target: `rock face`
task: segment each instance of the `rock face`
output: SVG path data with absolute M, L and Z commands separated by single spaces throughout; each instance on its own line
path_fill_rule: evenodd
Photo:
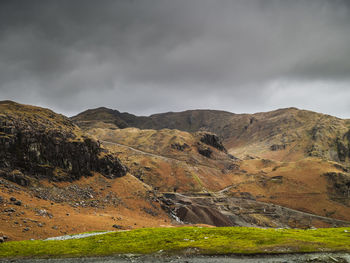
M 201 136 L 200 141 L 217 149 L 221 151 L 227 152 L 222 142 L 217 135 L 208 133 L 201 133 Z
M 327 179 L 328 181 L 328 188 L 329 196 L 332 200 L 340 202 L 348 206 L 350 205 L 350 175 L 342 173 L 330 172 L 323 174 Z
M 183 151 L 191 146 L 187 145 L 189 144 L 183 143 L 185 144 L 174 143 L 172 145 L 171 143 L 171 148 L 175 149 L 179 151 Z
M 197 145 L 198 153 L 208 158 L 211 158 L 211 156 L 213 152 L 210 148 L 201 146 L 200 144 L 198 147 Z
M 24 186 L 29 184 L 28 176 L 38 178 L 47 178 L 54 181 L 71 181 L 79 178 L 83 176 L 90 176 L 92 171 L 100 172 L 107 177 L 111 178 L 125 175 L 126 169 L 117 159 L 101 148 L 98 142 L 81 134 L 80 129 L 75 126 L 69 119 L 61 115 L 56 114 L 48 110 L 30 106 L 26 106 L 11 102 L 4 102 L 0 104 L 0 170 L 0 176 Z
M 286 149 L 286 145 L 285 144 L 277 145 L 279 144 L 274 144 L 270 146 L 271 151 L 275 151 L 282 150 Z

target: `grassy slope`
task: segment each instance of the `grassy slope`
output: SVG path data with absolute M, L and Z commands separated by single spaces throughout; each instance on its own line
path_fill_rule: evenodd
M 163 251 L 168 254 L 189 252 L 188 248 L 195 253 L 206 254 L 227 254 L 236 253 L 240 254 L 273 253 L 309 252 L 330 251 L 345 251 L 350 252 L 350 229 L 342 228 L 307 230 L 285 229 L 266 229 L 235 227 L 213 228 L 183 227 L 181 228 L 150 228 L 121 232 L 117 232 L 80 239 L 76 239 L 61 241 L 23 241 L 7 242 L 0 245 L 0 258 L 23 257 L 70 257 L 103 256 L 117 254 L 133 253 L 138 254 L 148 254 Z

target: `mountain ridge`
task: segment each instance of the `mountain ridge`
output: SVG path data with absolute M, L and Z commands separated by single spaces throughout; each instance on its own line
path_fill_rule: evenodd
M 153 129 L 158 130 L 166 128 L 171 129 L 176 129 L 189 132 L 206 131 L 215 133 L 222 139 L 225 146 L 229 152 L 242 158 L 246 155 L 251 155 L 258 150 L 259 156 L 271 158 L 271 149 L 280 153 L 286 152 L 282 157 L 291 160 L 308 156 L 316 156 L 335 161 L 350 163 L 350 145 L 346 135 L 350 127 L 350 120 L 336 117 L 326 114 L 290 107 L 267 112 L 260 112 L 252 114 L 236 114 L 225 111 L 209 110 L 192 110 L 154 114 L 147 117 L 134 115 L 105 108 L 90 109 L 70 118 L 81 127 L 91 127 L 100 123 L 107 123 L 117 128 L 135 127 L 141 129 Z M 322 137 L 329 138 L 324 141 Z
M 350 118 L 343 118 L 339 117 L 329 114 L 312 110 L 306 109 L 302 109 L 294 106 L 278 108 L 276 109 L 264 111 L 259 111 L 251 113 L 243 112 L 239 113 L 226 110 L 215 109 L 205 108 L 190 109 L 178 111 L 170 111 L 153 113 L 148 115 L 139 115 L 125 111 L 120 111 L 117 109 L 110 108 L 105 106 L 98 106 L 100 107 L 86 109 L 76 114 L 69 117 L 73 119 L 79 115 L 89 111 L 100 110 L 106 110 L 115 111 L 121 114 L 128 114 L 133 115 L 137 117 L 149 117 L 166 114 L 176 114 L 188 112 L 199 111 L 208 111 L 217 112 L 228 113 L 234 115 L 253 115 L 262 114 L 266 113 L 279 111 L 294 110 L 311 112 L 329 116 L 344 120 L 350 120 Z M 16 102 L 8 100 L 4 101 L 8 101 L 16 103 Z M 0 103 L 2 102 L 1 100 Z

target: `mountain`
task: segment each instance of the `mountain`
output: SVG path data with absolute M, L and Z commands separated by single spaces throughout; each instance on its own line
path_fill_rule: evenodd
M 350 185 L 348 121 L 330 116 L 292 108 L 257 114 L 235 114 L 227 112 L 205 110 L 158 114 L 147 117 L 141 117 L 104 108 L 86 111 L 70 119 L 47 109 L 3 100 L 0 104 L 0 177 L 0 235 L 6 235 L 11 240 L 39 238 L 97 230 L 129 229 L 143 227 L 175 226 L 186 224 L 200 224 L 221 226 L 304 227 L 350 226 Z
M 153 188 L 163 192 L 175 192 L 183 194 L 209 195 L 213 198 L 225 192 L 225 197 L 255 200 L 251 213 L 259 217 L 258 224 L 277 225 L 281 223 L 271 220 L 266 214 L 257 211 L 262 208 L 258 202 L 270 203 L 312 214 L 344 220 L 350 220 L 349 197 L 350 178 L 348 166 L 349 160 L 349 145 L 348 140 L 349 122 L 335 117 L 294 108 L 282 109 L 270 112 L 251 114 L 233 114 L 228 112 L 204 110 L 158 114 L 147 117 L 140 117 L 102 108 L 81 113 L 71 119 L 98 139 L 112 152 L 117 152 L 123 162 L 130 168 L 132 172 Z M 196 147 L 201 141 L 198 132 L 203 134 L 215 132 L 218 136 L 216 140 L 221 141 L 226 150 L 220 152 L 220 157 L 216 154 L 209 158 L 198 154 Z M 138 128 L 118 128 L 113 116 L 124 121 L 125 126 L 133 125 Z M 186 149 L 174 147 L 172 145 L 187 145 Z M 328 224 L 315 222 L 313 226 L 324 226 Z M 228 207 L 237 207 L 237 204 L 227 204 Z M 249 218 L 249 224 L 258 219 Z M 295 223 L 284 222 L 291 227 Z M 232 213 L 231 209 L 223 213 Z M 175 213 L 180 208 L 175 206 Z M 132 122 L 125 118 L 126 115 Z M 215 149 L 210 148 L 214 153 Z
M 205 110 L 194 110 L 175 113 L 172 112 L 152 115 L 148 117 L 141 117 L 105 108 L 86 110 L 71 119 L 81 127 L 96 127 L 103 122 L 115 128 L 135 127 L 142 129 L 176 129 L 189 132 L 202 131 L 208 131 L 217 134 L 222 140 L 229 153 L 244 159 L 248 155 L 280 161 L 291 161 L 300 160 L 308 156 L 318 157 L 350 165 L 350 148 L 349 144 L 350 134 L 350 121 L 319 113 L 293 108 L 281 109 L 269 112 L 252 114 L 235 114 L 223 111 Z

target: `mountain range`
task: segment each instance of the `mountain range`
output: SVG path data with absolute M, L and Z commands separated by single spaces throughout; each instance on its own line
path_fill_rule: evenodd
M 1 232 L 12 240 L 37 238 L 95 230 L 127 229 L 151 226 L 173 226 L 187 224 L 201 224 L 217 226 L 307 227 L 350 226 L 350 121 L 319 113 L 293 108 L 280 109 L 269 112 L 250 114 L 236 114 L 224 111 L 206 110 L 194 110 L 164 113 L 147 116 L 137 116 L 106 108 L 90 109 L 70 118 L 57 114 L 50 110 L 3 100 L 0 104 L 0 160 Z

